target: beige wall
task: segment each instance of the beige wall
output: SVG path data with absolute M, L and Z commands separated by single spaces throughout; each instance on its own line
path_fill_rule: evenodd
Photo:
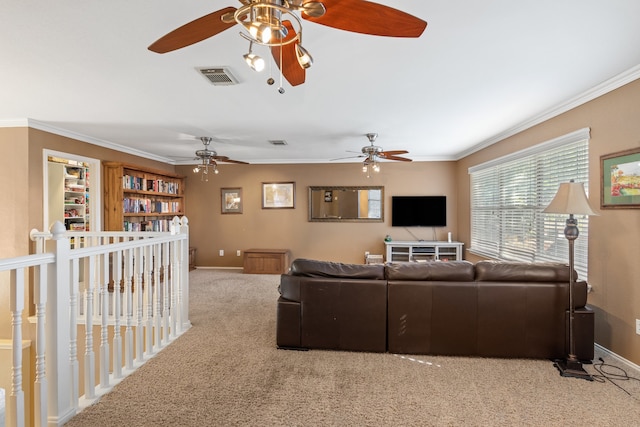
M 457 237 L 456 216 L 455 162 L 426 162 L 400 163 L 386 162 L 381 165 L 381 172 L 367 179 L 358 164 L 250 165 L 220 165 L 220 174 L 211 177 L 208 182 L 202 182 L 199 175 L 194 175 L 190 166 L 178 167 L 178 172 L 187 176 L 186 189 L 187 208 L 186 213 L 190 222 L 190 246 L 197 248 L 196 264 L 200 266 L 242 267 L 242 257 L 236 257 L 236 251 L 257 248 L 290 248 L 292 258 L 302 257 L 345 262 L 363 263 L 365 250 L 375 254 L 384 254 L 384 238 L 388 233 L 394 240 L 415 240 L 406 228 L 390 227 L 391 214 L 390 203 L 391 195 L 446 195 L 448 208 L 447 228 L 435 228 L 435 239 L 445 239 L 449 230 Z M 384 185 L 385 223 L 358 223 L 308 222 L 308 186 L 359 186 L 364 185 Z M 296 190 L 295 209 L 262 209 L 261 182 L 295 182 Z M 241 186 L 243 193 L 243 214 L 221 214 L 221 201 L 220 188 Z M 417 238 L 434 240 L 434 228 L 410 228 Z M 225 251 L 223 258 L 218 255 L 220 249 Z
M 595 291 L 589 295 L 588 301 L 596 313 L 596 342 L 636 364 L 640 364 L 640 335 L 635 334 L 635 319 L 640 319 L 640 263 L 637 258 L 640 253 L 640 209 L 599 209 L 601 189 L 600 176 L 600 156 L 633 148 L 640 148 L 640 79 L 605 95 L 463 159 L 457 164 L 458 226 L 461 240 L 468 246 L 470 240 L 469 191 L 468 167 L 586 127 L 591 128 L 590 153 L 590 202 L 600 215 L 589 219 L 589 282 Z M 468 256 L 472 261 L 476 257 Z
M 26 128 L 19 129 L 0 129 L 0 173 L 5 184 L 3 191 L 3 200 L 0 204 L 0 243 L 0 258 L 12 257 L 18 254 L 24 255 L 29 253 L 29 244 L 28 233 L 30 229 L 28 221 L 29 203 L 28 205 L 30 184 L 25 172 L 29 170 L 28 147 L 28 133 Z M 8 272 L 2 272 L 0 276 L 0 338 L 11 338 L 11 322 L 9 276 Z
M 28 233 L 25 237 L 25 229 L 29 230 L 28 216 L 29 210 L 30 189 L 34 187 L 30 182 L 28 172 L 30 168 L 28 152 L 29 146 L 27 128 L 9 128 L 0 130 L 0 175 L 4 184 L 3 193 L 3 201 L 0 205 L 0 216 L 3 225 L 0 229 L 0 257 L 10 257 L 17 253 L 28 254 Z

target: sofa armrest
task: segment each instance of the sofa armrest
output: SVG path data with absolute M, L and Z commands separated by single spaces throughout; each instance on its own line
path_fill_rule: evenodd
M 299 302 L 291 301 L 284 298 L 280 297 L 277 303 L 276 336 L 277 347 L 282 348 L 301 348 L 301 306 Z

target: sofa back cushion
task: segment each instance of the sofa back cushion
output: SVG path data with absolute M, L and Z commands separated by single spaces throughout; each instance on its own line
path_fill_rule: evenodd
M 409 281 L 413 280 L 420 281 L 450 281 L 465 282 L 474 280 L 474 268 L 472 263 L 467 261 L 455 261 L 443 262 L 434 261 L 430 262 L 400 263 L 391 263 L 386 265 L 386 276 L 388 280 L 403 281 Z
M 476 281 L 483 281 L 508 282 L 569 282 L 569 265 L 560 263 L 536 263 L 516 262 L 494 261 L 480 261 L 475 264 Z M 577 280 L 577 274 L 574 272 L 574 280 Z
M 295 276 L 314 277 L 340 278 L 351 279 L 372 279 L 385 280 L 384 267 L 382 264 L 350 264 L 304 259 L 299 258 L 293 261 L 291 266 L 290 273 Z

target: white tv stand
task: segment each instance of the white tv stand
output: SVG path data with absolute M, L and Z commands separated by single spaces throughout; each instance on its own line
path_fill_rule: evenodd
M 409 262 L 434 261 L 438 260 L 445 261 L 449 261 L 462 260 L 462 249 L 463 243 L 459 242 L 435 241 L 391 241 L 385 242 L 386 248 L 386 262 Z

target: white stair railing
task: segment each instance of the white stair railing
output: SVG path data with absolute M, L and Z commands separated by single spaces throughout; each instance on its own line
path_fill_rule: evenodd
M 92 403 L 190 327 L 188 311 L 188 219 L 175 217 L 170 233 L 96 233 L 66 232 L 62 224 L 56 223 L 50 233 L 31 231 L 37 254 L 0 261 L 0 272 L 8 277 L 0 276 L 0 286 L 9 288 L 12 342 L 11 389 L 6 401 L 6 426 L 25 426 L 27 415 L 35 426 L 60 426 L 84 407 Z M 32 362 L 22 358 L 23 336 L 35 337 L 35 356 L 33 396 L 25 396 L 22 383 L 32 379 L 22 377 L 23 365 Z M 33 308 L 26 309 L 25 304 L 28 300 L 29 278 L 33 281 Z M 26 413 L 32 401 L 34 413 Z M 29 334 L 25 334 L 26 328 L 33 328 Z M 29 322 L 23 322 L 30 313 Z

